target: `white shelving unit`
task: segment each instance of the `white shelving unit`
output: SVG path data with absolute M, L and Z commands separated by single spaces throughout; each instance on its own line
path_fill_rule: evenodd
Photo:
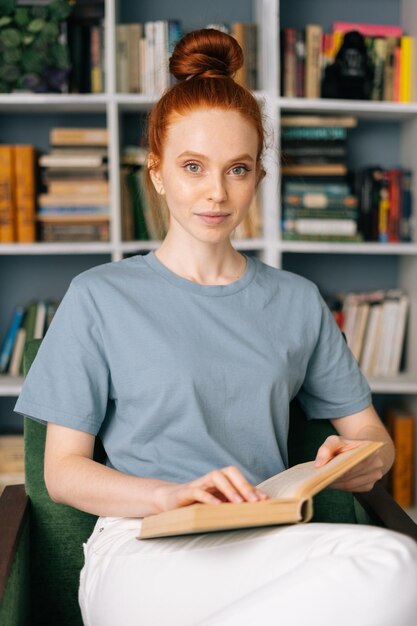
M 406 104 L 383 102 L 289 98 L 281 97 L 279 91 L 279 31 L 287 5 L 276 0 L 246 0 L 259 27 L 259 91 L 254 93 L 263 107 L 271 149 L 265 154 L 265 164 L 268 174 L 262 184 L 263 235 L 254 241 L 234 241 L 238 249 L 255 251 L 263 261 L 273 266 L 285 268 L 287 255 L 314 255 L 323 259 L 323 267 L 333 255 L 361 256 L 365 272 L 367 257 L 395 256 L 399 261 L 398 286 L 406 289 L 411 299 L 411 312 L 408 337 L 408 356 L 407 371 L 394 379 L 369 381 L 375 394 L 401 394 L 417 409 L 417 243 L 382 244 L 372 243 L 354 244 L 281 241 L 279 230 L 280 177 L 279 172 L 279 119 L 283 112 L 306 112 L 336 114 L 354 114 L 363 124 L 381 122 L 380 132 L 384 133 L 385 122 L 398 124 L 401 164 L 415 169 L 413 193 L 417 205 L 417 102 Z M 127 254 L 145 252 L 159 246 L 158 242 L 125 242 L 121 241 L 119 167 L 121 127 L 123 114 L 143 114 L 150 110 L 157 97 L 116 93 L 115 30 L 121 6 L 114 0 L 105 0 L 106 93 L 96 95 L 64 95 L 12 94 L 0 95 L 0 112 L 10 114 L 52 113 L 72 114 L 103 114 L 110 132 L 109 157 L 109 175 L 111 186 L 111 239 L 109 243 L 95 243 L 51 244 L 45 243 L 0 245 L 0 264 L 4 255 L 24 256 L 104 254 L 116 262 Z M 363 10 L 369 4 L 369 17 L 358 21 L 378 21 L 373 10 L 379 5 L 375 0 L 354 0 L 350 3 L 336 1 L 330 10 L 335 11 L 335 18 L 356 20 L 356 9 Z M 398 16 L 408 33 L 417 35 L 417 3 L 413 0 L 392 0 L 398 8 Z M 0 377 L 0 396 L 17 396 L 22 380 L 12 380 L 8 377 Z M 209 8 L 205 2 L 201 26 L 210 21 L 219 21 L 223 11 L 222 4 L 216 0 Z M 328 16 L 323 14 L 323 0 L 309 0 L 309 11 L 315 3 L 319 12 L 315 17 L 316 23 L 328 20 Z M 303 14 L 307 0 L 293 0 L 292 5 L 299 5 L 299 15 Z M 236 19 L 240 19 L 240 5 L 236 2 Z M 162 19 L 156 12 L 151 19 Z M 342 17 L 336 13 L 342 11 L 347 17 Z M 171 17 L 183 17 L 171 13 Z

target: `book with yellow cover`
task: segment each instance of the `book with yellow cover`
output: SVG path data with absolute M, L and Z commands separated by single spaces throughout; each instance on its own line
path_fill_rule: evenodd
M 305 522 L 309 521 L 313 514 L 313 496 L 328 486 L 356 465 L 385 445 L 381 442 L 365 441 L 358 446 L 339 454 L 323 466 L 316 468 L 313 461 L 296 465 L 260 483 L 257 487 L 268 495 L 270 499 L 253 502 L 231 503 L 227 502 L 216 505 L 198 503 L 152 515 L 143 518 L 139 539 L 244 528 Z

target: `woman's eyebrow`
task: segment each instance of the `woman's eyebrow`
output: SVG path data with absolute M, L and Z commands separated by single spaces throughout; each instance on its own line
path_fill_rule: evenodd
M 183 157 L 186 156 L 191 156 L 208 159 L 206 158 L 209 158 L 207 156 L 197 152 L 193 151 L 188 151 L 188 150 L 183 152 L 177 156 L 178 159 Z M 253 161 L 253 159 L 251 155 L 247 153 L 246 153 L 239 155 L 230 159 L 229 158 L 229 162 L 241 160 L 248 160 Z

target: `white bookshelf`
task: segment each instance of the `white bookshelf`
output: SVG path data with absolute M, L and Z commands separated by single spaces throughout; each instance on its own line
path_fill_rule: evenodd
M 239 250 L 254 251 L 265 263 L 285 269 L 288 257 L 295 255 L 308 260 L 312 254 L 323 263 L 323 276 L 335 255 L 344 255 L 348 258 L 360 258 L 365 273 L 369 257 L 394 259 L 398 266 L 397 286 L 406 289 L 412 299 L 408 338 L 408 360 L 406 372 L 392 379 L 370 380 L 371 387 L 375 394 L 399 394 L 417 411 L 417 243 L 381 244 L 373 243 L 351 244 L 316 242 L 291 242 L 281 240 L 279 229 L 280 178 L 278 153 L 280 116 L 284 113 L 301 112 L 356 115 L 362 125 L 379 123 L 382 135 L 387 125 L 398 125 L 399 165 L 410 166 L 415 172 L 413 189 L 416 215 L 417 211 L 417 102 L 406 104 L 368 101 L 285 98 L 279 94 L 279 29 L 285 22 L 287 10 L 295 11 L 306 22 L 324 23 L 334 19 L 326 13 L 333 12 L 335 18 L 374 22 L 382 20 L 380 11 L 375 18 L 376 0 L 353 0 L 349 3 L 337 0 L 331 3 L 320 0 L 292 0 L 291 4 L 274 0 L 245 0 L 241 4 L 234 0 L 230 3 L 235 11 L 237 20 L 241 19 L 242 5 L 251 11 L 252 19 L 258 23 L 260 36 L 258 53 L 259 85 L 255 95 L 263 107 L 272 148 L 265 156 L 267 176 L 262 183 L 261 199 L 263 226 L 262 236 L 252 241 L 233 241 Z M 107 243 L 89 243 L 53 244 L 45 243 L 0 245 L 0 265 L 9 257 L 26 259 L 29 267 L 33 257 L 55 259 L 70 256 L 75 257 L 102 255 L 105 260 L 121 260 L 125 255 L 149 251 L 158 247 L 159 242 L 125 242 L 121 240 L 119 171 L 123 116 L 148 112 L 158 97 L 116 93 L 115 27 L 122 8 L 129 8 L 133 21 L 146 21 L 152 8 L 147 3 L 130 5 L 127 0 L 105 0 L 106 92 L 98 95 L 0 94 L 0 114 L 18 115 L 28 124 L 28 115 L 35 114 L 89 115 L 96 114 L 103 116 L 110 133 L 109 152 L 109 176 L 111 187 L 111 240 Z M 410 34 L 417 34 L 417 3 L 413 0 L 392 0 L 390 5 L 397 7 L 401 22 Z M 208 4 L 202 0 L 194 4 L 201 15 L 200 28 L 210 21 L 218 21 L 227 7 L 218 0 Z M 22 381 L 0 376 L 0 396 L 17 396 Z M 150 19 L 165 19 L 157 8 Z M 169 8 L 172 17 L 187 18 L 175 13 L 175 4 Z M 13 284 L 7 287 L 7 298 L 13 298 Z M 145 17 L 136 19 L 143 9 Z

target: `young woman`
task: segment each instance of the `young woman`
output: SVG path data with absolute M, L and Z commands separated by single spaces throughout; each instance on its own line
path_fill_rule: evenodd
M 287 466 L 288 404 L 296 395 L 310 419 L 330 418 L 340 435 L 328 438 L 317 452 L 317 464 L 326 462 L 346 446 L 365 439 L 385 442 L 383 449 L 349 473 L 333 487 L 355 491 L 368 490 L 392 466 L 394 446 L 371 404 L 371 392 L 316 286 L 302 277 L 274 268 L 233 248 L 230 237 L 247 213 L 263 172 L 264 133 L 259 105 L 250 93 L 232 79 L 243 60 L 241 48 L 232 37 L 209 28 L 186 35 L 176 46 L 169 65 L 178 82 L 165 93 L 149 114 L 149 183 L 169 213 L 169 232 L 157 250 L 91 269 L 72 280 L 26 380 L 15 410 L 48 423 L 45 457 L 45 480 L 51 499 L 100 516 L 92 534 L 84 546 L 85 564 L 81 572 L 79 601 L 86 626 L 158 626 L 276 624 L 411 626 L 416 620 L 417 549 L 410 539 L 384 529 L 349 525 L 312 524 L 137 541 L 142 516 L 199 502 L 218 505 L 225 501 L 251 501 L 267 497 L 254 486 Z M 92 460 L 95 436 L 101 437 L 108 457 L 105 465 Z

